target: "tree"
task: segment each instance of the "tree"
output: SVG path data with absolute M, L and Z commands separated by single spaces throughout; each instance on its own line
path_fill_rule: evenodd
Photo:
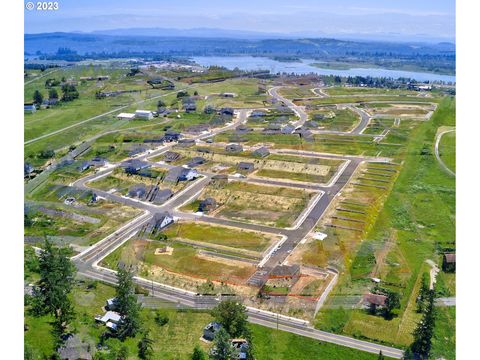
M 42 103 L 43 99 L 43 95 L 37 90 L 36 89 L 33 95 L 33 103 L 37 105 L 40 105 Z
M 141 340 L 139 341 L 138 346 L 138 354 L 140 358 L 140 359 L 147 360 L 152 358 L 153 354 L 153 341 L 149 336 L 148 332 L 145 332 Z
M 79 96 L 79 94 L 75 86 L 71 84 L 64 84 L 62 87 L 62 93 L 63 91 L 62 100 L 66 102 L 71 101 L 78 98 Z
M 230 335 L 235 338 L 239 337 L 247 333 L 247 319 L 246 308 L 241 304 L 233 300 L 227 300 L 220 303 L 212 310 L 212 314 L 217 322 L 219 322 Z
M 210 353 L 210 359 L 215 360 L 231 360 L 236 359 L 236 352 L 231 343 L 229 334 L 227 332 L 224 328 L 221 328 L 215 335 L 213 342 L 214 344 Z
M 191 358 L 191 360 L 207 360 L 207 357 L 204 351 L 197 345 L 196 345 L 193 351 Z
M 164 312 L 157 311 L 155 317 L 155 321 L 159 326 L 163 326 L 167 324 L 169 322 L 169 318 L 167 314 L 163 313 Z
M 194 96 L 198 96 L 199 94 L 197 90 L 195 90 L 193 94 Z
M 378 355 L 378 358 L 376 359 L 381 360 L 385 360 L 385 358 L 381 350 L 380 351 Z
M 435 291 L 433 290 L 429 290 L 425 309 L 424 309 L 422 318 L 414 332 L 414 341 L 411 346 L 411 351 L 421 359 L 428 359 L 431 348 L 431 339 L 432 339 L 435 322 L 435 307 L 434 309 Z
M 160 99 L 161 100 L 158 100 L 157 104 L 157 108 L 161 108 L 166 106 L 166 105 L 164 101 Z
M 387 318 L 391 318 L 393 309 L 397 309 L 400 308 L 400 297 L 398 293 L 393 291 L 387 290 L 387 298 L 385 302 L 385 308 L 384 310 L 386 319 Z
M 116 287 L 117 311 L 121 315 L 121 319 L 118 325 L 117 332 L 119 338 L 123 340 L 128 337 L 133 337 L 140 328 L 139 306 L 137 303 L 135 295 L 135 286 L 133 282 L 133 273 L 130 269 L 123 267 L 119 267 L 117 273 L 117 280 L 118 282 Z
M 188 91 L 184 90 L 182 90 L 178 92 L 176 96 L 177 98 L 178 99 L 184 97 L 188 97 L 189 95 Z
M 423 312 L 425 308 L 428 295 L 430 289 L 429 288 L 428 278 L 426 273 L 423 273 L 421 281 L 421 287 L 419 291 L 419 294 L 417 298 L 417 307 L 416 309 L 418 313 L 419 313 Z
M 34 303 L 33 310 L 36 315 L 50 314 L 54 316 L 54 333 L 60 337 L 65 331 L 69 323 L 74 318 L 74 311 L 69 296 L 73 285 L 75 273 L 75 268 L 69 257 L 71 251 L 66 248 L 59 248 L 54 246 L 47 240 L 45 240 L 45 248 L 40 254 L 38 267 L 39 269 L 40 278 L 34 290 Z
M 58 99 L 59 96 L 57 90 L 53 88 L 51 89 L 50 89 L 48 93 L 49 95 L 49 99 Z
M 39 155 L 39 157 L 43 159 L 47 159 L 51 158 L 55 156 L 55 154 L 54 150 L 49 149 L 47 150 L 42 150 Z
M 119 350 L 116 357 L 116 360 L 126 360 L 128 359 L 129 351 L 128 347 L 124 345 Z

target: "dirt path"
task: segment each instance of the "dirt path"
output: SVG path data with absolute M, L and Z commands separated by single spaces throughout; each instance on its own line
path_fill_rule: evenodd
M 446 172 L 455 177 L 455 172 L 448 168 L 441 158 L 439 152 L 439 146 L 442 136 L 445 134 L 457 131 L 454 129 L 448 129 L 450 130 L 445 130 L 438 133 L 437 132 L 435 143 L 435 155 L 440 165 Z

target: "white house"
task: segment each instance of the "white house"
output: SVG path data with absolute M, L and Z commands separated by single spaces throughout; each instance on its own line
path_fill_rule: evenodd
M 114 311 L 108 311 L 102 316 L 97 316 L 95 317 L 96 321 L 98 321 L 106 325 L 106 327 L 112 330 L 116 330 L 117 326 L 121 319 L 121 315 L 118 313 Z
M 153 118 L 153 114 L 152 111 L 144 110 L 136 110 L 135 114 L 135 118 L 149 120 Z
M 136 116 L 136 114 L 132 113 L 121 113 L 117 115 L 117 118 L 120 119 L 124 119 L 131 120 L 135 118 Z

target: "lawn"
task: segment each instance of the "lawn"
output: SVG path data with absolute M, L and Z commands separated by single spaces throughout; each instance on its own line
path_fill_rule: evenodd
M 171 240 L 182 239 L 204 243 L 215 244 L 228 247 L 248 250 L 258 252 L 265 250 L 272 240 L 272 238 L 264 234 L 232 228 L 196 223 L 192 223 L 180 222 L 166 228 L 163 233 Z
M 445 133 L 442 137 L 439 146 L 439 153 L 441 158 L 447 167 L 451 170 L 455 172 L 456 166 L 456 135 L 454 130 L 453 132 Z

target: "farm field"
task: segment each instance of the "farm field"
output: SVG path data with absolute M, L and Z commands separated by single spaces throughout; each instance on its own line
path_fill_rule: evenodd
M 286 227 L 291 226 L 300 213 L 307 205 L 315 193 L 301 190 L 280 187 L 255 185 L 242 182 L 235 181 L 220 187 L 210 185 L 206 187 L 200 196 L 202 198 L 213 197 L 219 206 L 212 215 L 217 217 L 250 222 L 279 227 Z

